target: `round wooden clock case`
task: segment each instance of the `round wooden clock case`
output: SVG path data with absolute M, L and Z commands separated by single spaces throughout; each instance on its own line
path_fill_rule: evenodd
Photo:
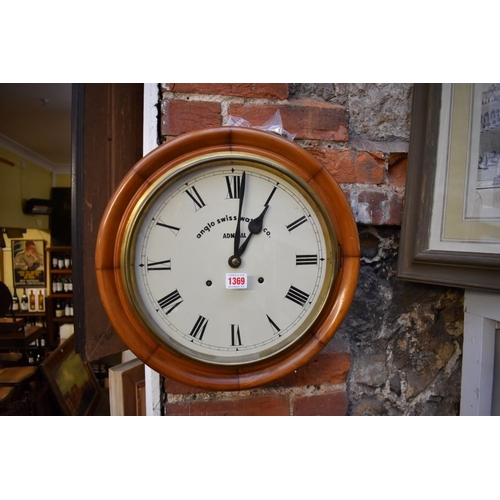
M 106 312 L 115 330 L 135 355 L 157 372 L 186 384 L 213 390 L 242 390 L 266 384 L 294 371 L 320 351 L 334 335 L 346 315 L 355 292 L 359 268 L 359 242 L 357 229 L 347 198 L 329 172 L 301 147 L 273 133 L 238 127 L 221 127 L 186 134 L 155 149 L 133 167 L 117 188 L 105 211 L 99 231 L 96 250 L 96 270 L 99 293 Z

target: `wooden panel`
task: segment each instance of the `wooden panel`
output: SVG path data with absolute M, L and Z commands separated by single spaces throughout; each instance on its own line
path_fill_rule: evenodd
M 147 396 L 146 389 L 145 378 L 136 384 L 136 416 L 147 416 L 146 405 L 146 400 Z
M 145 416 L 145 365 L 137 358 L 121 364 L 109 369 L 110 397 L 110 410 L 111 416 Z
M 72 236 L 73 246 L 76 350 L 86 362 L 123 351 L 126 347 L 113 330 L 101 304 L 96 284 L 94 258 L 97 234 L 102 214 L 117 185 L 126 173 L 142 156 L 143 116 L 143 84 L 77 84 L 73 85 L 72 162 Z

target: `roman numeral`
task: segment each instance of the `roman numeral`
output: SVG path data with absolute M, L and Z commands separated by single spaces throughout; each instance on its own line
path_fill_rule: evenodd
M 277 333 L 281 330 L 280 329 L 272 319 L 266 313 L 266 316 L 270 324 L 272 329 L 273 329 L 273 333 Z
M 317 265 L 318 261 L 318 257 L 315 253 L 315 255 L 311 254 L 307 254 L 305 255 L 296 255 L 296 264 L 297 266 L 302 265 Z
M 203 200 L 196 189 L 194 185 L 185 191 L 188 195 L 193 201 L 195 205 L 195 211 L 197 211 L 205 206 L 205 204 Z
M 166 224 L 162 222 L 157 222 L 157 226 L 159 226 L 170 229 L 175 235 L 176 237 L 180 229 L 180 228 Z
M 304 306 L 307 301 L 309 294 L 308 294 L 301 290 L 293 286 L 291 286 L 285 297 L 286 298 L 297 304 L 301 306 Z
M 239 199 L 240 197 L 241 180 L 241 176 L 232 175 L 230 176 L 225 176 L 226 183 L 227 187 L 227 194 L 226 198 L 233 199 Z
M 166 307 L 172 306 L 164 313 L 167 315 L 183 302 L 183 300 L 176 288 L 175 290 L 158 301 L 159 306 L 163 309 L 168 308 Z
M 203 317 L 200 314 L 193 328 L 190 333 L 190 337 L 191 336 L 201 341 L 203 338 L 207 324 L 208 324 L 208 319 Z
M 240 333 L 239 325 L 231 324 L 231 346 L 240 346 L 242 345 Z
M 148 258 L 147 267 L 147 271 L 166 270 L 171 270 L 171 260 L 167 260 L 155 262 L 151 261 Z
M 290 232 L 306 222 L 307 220 L 308 219 L 304 216 L 301 217 L 290 224 L 286 226 L 289 232 Z

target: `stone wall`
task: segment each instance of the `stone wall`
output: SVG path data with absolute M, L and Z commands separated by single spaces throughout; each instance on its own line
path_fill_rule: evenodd
M 345 340 L 350 349 L 352 366 L 348 378 L 349 415 L 458 415 L 460 402 L 461 352 L 463 329 L 463 294 L 461 290 L 401 281 L 396 278 L 397 255 L 399 240 L 399 228 L 361 226 L 360 231 L 362 262 L 357 290 L 350 310 L 337 335 Z
M 191 130 L 227 124 L 228 116 L 240 116 L 256 125 L 264 124 L 279 108 L 286 131 L 296 134 L 295 141 L 310 152 L 331 172 L 346 194 L 358 224 L 362 253 L 362 262 L 357 292 L 348 316 L 330 345 L 311 362 L 290 376 L 264 388 L 233 393 L 209 393 L 164 380 L 164 414 L 339 415 L 456 415 L 459 409 L 461 353 L 463 325 L 463 294 L 461 290 L 404 282 L 396 278 L 396 265 L 403 206 L 410 124 L 412 84 L 161 84 L 161 134 L 164 141 Z

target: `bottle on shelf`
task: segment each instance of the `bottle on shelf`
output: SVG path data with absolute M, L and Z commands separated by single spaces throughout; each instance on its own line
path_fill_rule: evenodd
M 40 291 L 39 289 L 38 298 L 38 309 L 39 311 L 43 311 L 44 309 L 44 296 L 41 289 Z
M 60 301 L 59 300 L 56 302 L 55 311 L 55 315 L 57 318 L 61 318 L 63 315 L 63 309 Z
M 15 289 L 14 292 L 12 299 L 12 311 L 16 312 L 19 311 L 20 307 L 19 303 L 19 299 L 17 295 L 17 291 Z
M 24 290 L 23 288 L 23 293 L 21 299 L 21 311 L 25 312 L 29 310 L 29 306 L 28 297 L 26 294 L 25 288 Z
M 68 317 L 71 316 L 70 311 L 70 304 L 68 300 L 65 304 L 64 313 L 64 315 Z
M 58 265 L 58 259 L 57 255 L 54 254 L 52 257 L 52 267 L 53 269 L 57 269 Z
M 58 257 L 58 267 L 59 269 L 63 269 L 64 267 L 64 260 L 62 256 L 60 254 Z
M 64 266 L 67 270 L 68 269 L 71 267 L 71 262 L 70 255 L 68 254 L 66 254 L 64 258 Z
M 36 298 L 33 290 L 31 290 L 29 297 L 29 310 L 31 311 L 35 311 L 36 309 Z

